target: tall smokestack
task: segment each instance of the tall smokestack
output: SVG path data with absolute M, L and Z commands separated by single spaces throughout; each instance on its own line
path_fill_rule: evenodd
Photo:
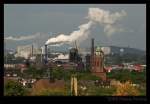
M 33 56 L 33 45 L 32 43 L 31 52 L 32 58 Z
M 48 57 L 47 50 L 47 45 L 45 45 L 45 63 L 47 63 L 47 55 Z
M 92 38 L 91 41 L 91 59 L 90 57 L 91 61 L 91 65 L 90 63 L 91 70 L 92 69 L 94 58 L 94 38 Z
M 94 38 L 92 38 L 91 41 L 91 57 L 93 57 L 94 53 Z

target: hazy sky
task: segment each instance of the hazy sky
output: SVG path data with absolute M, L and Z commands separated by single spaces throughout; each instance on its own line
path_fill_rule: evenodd
M 106 10 L 111 12 L 112 13 L 119 12 L 123 9 L 127 14 L 119 23 L 125 31 L 119 32 L 114 33 L 109 39 L 106 35 L 103 30 L 103 26 L 97 25 L 92 29 L 90 34 L 88 38 L 83 42 L 79 45 L 82 47 L 90 47 L 90 41 L 89 41 L 91 37 L 94 37 L 95 39 L 96 44 L 108 46 L 107 45 L 125 46 L 129 46 L 133 48 L 138 48 L 144 50 L 146 49 L 146 6 L 143 4 L 89 4 L 37 4 L 5 4 L 4 7 L 4 31 L 5 37 L 13 37 L 24 36 L 22 37 L 28 36 L 28 37 L 36 35 L 37 37 L 33 39 L 29 39 L 19 41 L 11 40 L 7 40 L 6 45 L 10 48 L 16 48 L 16 46 L 21 45 L 30 44 L 38 42 L 39 44 L 37 45 L 42 46 L 48 39 L 49 38 L 58 35 L 61 33 L 65 34 L 69 34 L 76 30 L 78 30 L 78 26 L 88 22 L 89 21 L 85 18 L 87 17 L 89 8 L 98 8 Z M 38 36 L 39 33 L 43 35 Z

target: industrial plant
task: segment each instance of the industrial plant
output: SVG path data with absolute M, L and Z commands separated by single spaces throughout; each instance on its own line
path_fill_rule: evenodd
M 108 73 L 112 73 L 110 72 L 116 70 L 127 70 L 132 71 L 143 72 L 146 66 L 144 65 L 134 65 L 127 63 L 118 66 L 116 65 L 112 65 L 106 64 L 106 60 L 111 53 L 111 48 L 109 47 L 105 47 L 95 46 L 94 43 L 94 38 L 91 39 L 91 44 L 90 51 L 88 52 L 79 51 L 76 41 L 73 43 L 75 43 L 74 47 L 68 49 L 68 52 L 62 53 L 64 52 L 55 52 L 54 49 L 51 53 L 51 44 L 46 44 L 42 47 L 39 49 L 35 47 L 33 46 L 35 45 L 18 46 L 17 51 L 14 55 L 14 59 L 13 59 L 10 64 L 8 59 L 7 59 L 4 65 L 5 71 L 4 76 L 5 74 L 5 80 L 15 80 L 21 84 L 25 87 L 30 88 L 33 90 L 33 95 L 35 95 L 36 89 L 39 89 L 38 85 L 39 86 L 48 86 L 45 88 L 51 89 L 51 86 L 55 86 L 55 88 L 59 88 L 60 85 L 63 88 L 65 88 L 65 83 L 70 83 L 70 87 L 66 90 L 70 89 L 71 93 L 71 95 L 76 96 L 81 95 L 78 90 L 83 90 L 87 89 L 87 84 L 84 84 L 84 86 L 81 86 L 82 84 L 81 83 L 83 79 L 77 78 L 83 73 L 89 73 L 91 76 L 95 76 L 95 80 L 91 83 L 95 84 L 95 86 L 100 85 L 98 86 L 103 86 L 109 89 L 112 85 L 113 87 L 114 80 L 109 77 Z M 39 75 L 33 76 L 26 75 L 27 71 L 32 71 L 30 70 L 36 71 L 35 70 L 39 71 L 43 72 Z M 65 73 L 67 73 L 70 71 L 72 73 L 68 74 L 68 81 L 65 82 Z M 56 71 L 59 70 L 59 78 L 56 74 L 55 71 Z M 22 63 L 21 61 L 17 62 L 18 58 L 22 58 Z M 89 81 L 94 79 L 89 79 L 84 82 Z M 139 84 L 134 84 L 134 86 L 139 86 Z M 20 72 L 15 72 L 15 70 L 17 70 Z M 85 77 L 87 75 L 86 74 L 83 76 Z M 119 82 L 114 82 L 117 83 L 121 83 Z M 41 74 L 44 73 L 46 74 Z M 79 86 L 81 87 L 80 89 Z
M 33 35 L 23 36 L 21 35 L 16 37 L 12 36 L 5 37 L 4 50 L 4 95 L 7 96 L 141 96 L 146 95 L 146 52 L 141 50 L 124 46 L 117 46 L 110 43 L 106 44 L 102 43 L 102 41 L 106 43 L 110 38 L 113 34 L 118 33 L 124 32 L 124 34 L 128 33 L 119 22 L 125 17 L 128 16 L 126 11 L 126 9 L 120 11 L 114 12 L 106 10 L 99 8 L 94 8 L 88 7 L 88 13 L 86 16 L 87 22 L 82 24 L 78 26 L 77 30 L 72 31 L 68 34 L 61 33 L 57 35 L 51 34 L 44 35 L 44 33 L 37 33 Z M 23 43 L 18 45 L 14 45 L 18 47 L 16 49 L 6 49 L 6 42 L 18 41 Z M 92 34 L 92 29 L 97 26 L 102 26 L 98 29 L 103 33 L 96 33 L 97 37 Z M 58 32 L 62 30 L 56 28 L 56 30 L 51 29 L 50 31 Z M 106 40 L 97 36 L 101 34 L 105 36 Z M 87 39 L 91 40 L 87 41 L 86 48 L 83 43 Z M 63 47 L 67 44 L 67 48 Z M 30 40 L 27 45 L 27 40 Z M 59 50 L 56 48 L 62 48 Z M 51 28 L 46 25 L 49 29 Z M 83 45 L 85 47 L 80 47 Z M 39 44 L 39 40 L 41 43 Z

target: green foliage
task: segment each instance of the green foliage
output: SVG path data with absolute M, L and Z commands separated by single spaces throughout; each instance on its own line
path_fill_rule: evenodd
M 56 68 L 52 70 L 52 73 L 55 79 L 64 79 L 65 81 L 70 80 L 72 74 L 76 74 L 78 79 L 81 80 L 95 80 L 100 79 L 100 78 L 94 75 L 93 75 L 88 71 L 79 71 L 81 72 L 74 70 L 64 70 L 60 68 Z
M 66 96 L 67 94 L 68 93 L 64 90 L 60 89 L 46 89 L 42 90 L 39 94 L 38 92 L 38 95 L 43 96 Z
M 4 73 L 5 72 L 6 73 L 16 73 L 17 75 L 21 75 L 20 69 L 9 68 L 5 69 Z
M 64 77 L 64 73 L 65 74 L 63 69 L 59 68 L 55 69 L 54 70 L 53 68 L 52 73 L 55 79 L 62 79 Z
M 23 96 L 27 94 L 27 90 L 24 88 L 23 87 L 20 83 L 10 80 L 8 81 L 4 84 L 4 95 L 7 96 Z
M 29 67 L 28 69 L 24 71 L 23 76 L 26 77 L 38 78 L 43 77 L 44 73 L 46 73 L 46 70 L 42 69 L 37 69 L 34 67 Z
M 14 55 L 15 54 L 7 54 L 7 57 L 5 54 L 4 59 L 4 63 L 5 63 L 9 64 L 7 63 L 12 64 L 23 63 L 24 59 L 23 57 L 19 57 L 15 58 Z
M 4 59 L 8 58 L 6 59 L 8 60 L 6 61 L 11 60 L 15 58 L 13 54 L 10 54 L 6 53 L 8 54 L 4 56 Z
M 133 71 L 131 72 L 128 70 L 116 70 L 114 71 L 113 71 L 109 73 L 107 73 L 107 77 L 111 79 L 115 79 L 120 81 L 123 82 L 127 81 L 128 80 L 132 81 L 134 83 L 141 83 L 146 82 L 146 71 L 141 72 L 137 72 Z
M 105 88 L 100 87 L 93 85 L 89 85 L 91 86 L 87 87 L 87 91 L 83 93 L 85 94 L 82 96 L 112 96 L 115 91 L 116 93 L 116 88 L 115 87 Z
M 141 96 L 146 96 L 146 85 L 141 87 L 144 87 L 142 88 L 139 87 L 138 89 L 140 93 Z
M 52 74 L 53 75 L 55 79 L 64 79 L 65 81 L 70 80 L 72 74 L 73 74 L 77 72 L 74 70 L 69 69 L 71 70 L 65 70 L 61 68 L 56 68 L 54 69 L 53 67 Z
M 100 79 L 100 78 L 96 76 L 91 74 L 92 73 L 77 73 L 77 78 L 80 80 L 95 80 L 93 81 L 98 80 Z

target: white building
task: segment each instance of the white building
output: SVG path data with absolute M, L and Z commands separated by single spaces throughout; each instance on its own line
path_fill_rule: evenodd
M 17 49 L 17 55 L 16 53 L 15 57 L 23 57 L 27 59 L 28 58 L 33 54 L 33 55 L 37 54 L 41 54 L 41 49 L 35 48 L 31 45 L 27 45 L 23 46 L 18 46 Z M 33 50 L 32 51 L 32 49 L 33 49 Z M 33 52 L 33 53 L 32 54 L 32 52 Z

